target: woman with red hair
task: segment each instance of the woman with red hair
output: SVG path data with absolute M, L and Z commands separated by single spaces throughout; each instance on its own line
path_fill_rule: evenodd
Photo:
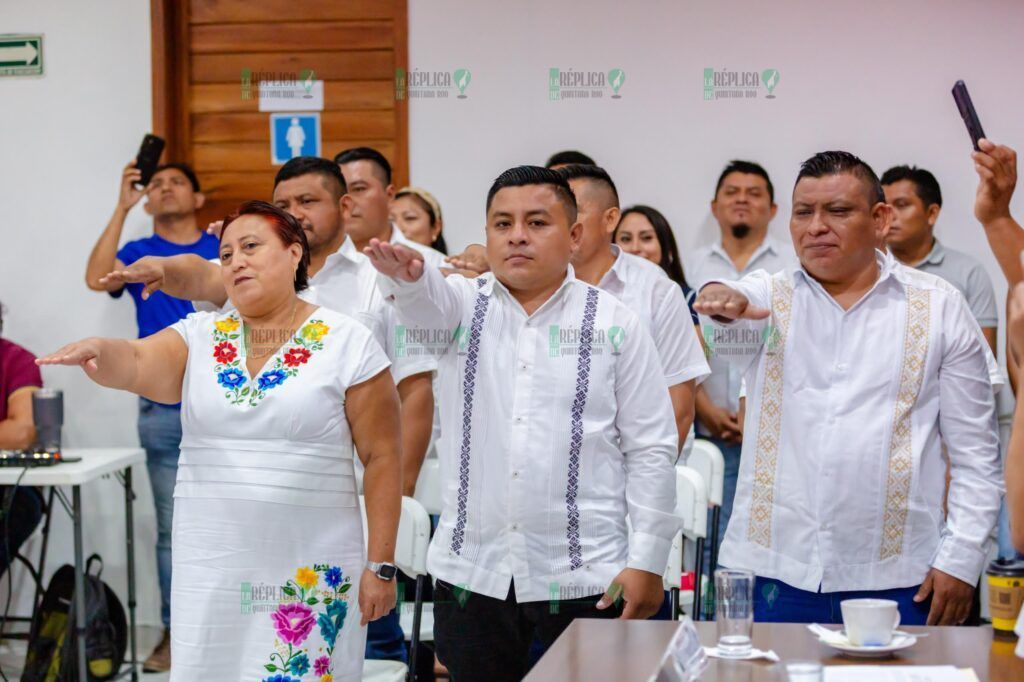
M 400 509 L 399 406 L 387 358 L 368 330 L 348 316 L 302 301 L 297 293 L 306 288 L 310 249 L 297 220 L 269 203 L 249 201 L 225 220 L 218 247 L 225 287 L 235 310 L 195 313 L 158 334 L 136 341 L 95 338 L 75 342 L 39 360 L 39 364 L 80 365 L 93 381 L 164 403 L 182 402 L 183 439 L 175 494 L 171 638 L 172 680 L 297 680 L 309 673 L 336 681 L 361 679 L 366 623 L 388 613 L 395 603 L 393 555 Z M 353 463 L 355 450 L 365 465 L 364 481 L 369 534 L 368 551 L 364 542 Z

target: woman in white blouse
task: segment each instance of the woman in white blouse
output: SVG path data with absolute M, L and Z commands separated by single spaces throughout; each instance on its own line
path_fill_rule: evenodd
M 92 338 L 70 344 L 38 363 L 78 365 L 98 384 L 129 391 L 162 403 L 182 402 L 183 439 L 175 496 L 172 604 L 172 680 L 206 679 L 284 682 L 301 679 L 360 680 L 366 623 L 388 613 L 396 601 L 392 562 L 400 508 L 399 407 L 386 356 L 364 327 L 347 316 L 304 302 L 296 294 L 306 286 L 309 251 L 302 228 L 294 218 L 266 202 L 248 202 L 225 221 L 219 250 L 225 287 L 236 311 L 196 313 L 152 336 L 138 341 Z M 369 549 L 364 542 L 353 465 L 354 447 L 364 463 Z

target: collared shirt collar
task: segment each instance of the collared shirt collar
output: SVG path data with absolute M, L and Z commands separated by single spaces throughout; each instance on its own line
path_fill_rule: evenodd
M 358 264 L 361 255 L 356 248 L 350 236 L 346 235 L 344 242 L 336 251 L 328 256 L 324 264 L 324 269 L 340 264 L 345 261 L 355 264 Z
M 940 265 L 944 259 L 946 251 L 938 239 L 934 239 L 932 248 L 927 256 L 920 262 L 912 267 L 919 267 L 925 264 Z
M 552 306 L 557 302 L 563 305 L 568 301 L 568 297 L 565 295 L 572 284 L 577 281 L 574 274 L 574 270 L 571 264 L 567 264 L 567 269 L 566 276 L 558 288 L 530 317 L 534 316 Z M 480 291 L 487 296 L 491 296 L 496 288 L 518 304 L 516 300 L 508 290 L 506 286 L 497 279 L 493 272 L 480 276 L 486 278 L 486 282 L 481 286 Z
M 778 246 L 776 242 L 770 235 L 766 235 L 765 238 L 752 255 L 745 269 L 750 270 L 752 266 L 759 257 L 765 253 L 769 252 L 775 255 L 779 252 Z M 719 256 L 732 266 L 732 260 L 723 248 L 721 237 L 719 240 L 711 244 L 711 253 Z
M 876 262 L 879 268 L 879 276 L 872 286 L 853 307 L 859 306 L 860 302 L 867 299 L 885 280 L 894 275 L 897 262 L 891 253 L 875 249 Z M 799 262 L 789 269 L 794 283 L 801 281 L 831 298 L 819 282 L 804 269 Z
M 609 276 L 613 276 L 619 280 L 624 285 L 628 283 L 628 276 L 629 266 L 626 262 L 626 255 L 619 246 L 612 244 L 611 248 L 615 258 L 611 267 L 602 278 L 599 286 L 604 283 Z

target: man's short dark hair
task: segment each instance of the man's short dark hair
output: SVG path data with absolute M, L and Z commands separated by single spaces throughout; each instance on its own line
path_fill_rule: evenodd
M 335 199 L 338 199 L 347 192 L 346 184 L 338 164 L 323 158 L 308 156 L 291 158 L 281 167 L 275 177 L 274 187 L 284 181 L 308 174 L 317 174 L 323 178 L 325 187 L 331 192 Z
M 899 165 L 886 170 L 880 181 L 881 185 L 886 186 L 904 180 L 909 180 L 915 185 L 915 192 L 923 203 L 926 209 L 932 205 L 942 206 L 942 198 L 940 186 L 934 175 L 926 169 L 905 165 Z
M 596 162 L 589 156 L 581 152 L 574 150 L 565 150 L 553 154 L 546 162 L 545 167 L 550 169 L 552 166 L 561 165 L 596 165 Z
M 486 209 L 488 213 L 494 197 L 498 191 L 504 188 L 534 185 L 550 185 L 555 193 L 557 198 L 561 200 L 569 220 L 570 226 L 576 222 L 577 212 L 577 206 L 575 196 L 565 177 L 556 171 L 546 168 L 525 165 L 508 169 L 496 178 L 488 193 L 486 203 Z
M 754 162 L 742 160 L 732 160 L 721 173 L 717 182 L 714 195 L 716 197 L 723 184 L 726 177 L 730 174 L 735 172 L 760 176 L 765 180 L 767 187 L 770 202 L 774 204 L 774 187 L 766 170 L 760 165 Z
M 595 165 L 572 164 L 561 168 L 556 171 L 568 181 L 576 179 L 584 179 L 604 185 L 611 191 L 614 199 L 614 206 L 619 208 L 619 199 L 616 187 L 610 175 L 602 168 Z
M 380 169 L 384 177 L 384 186 L 390 185 L 392 181 L 392 168 L 390 164 L 383 154 L 377 150 L 369 147 L 357 147 L 344 150 L 338 153 L 334 158 L 335 163 L 341 165 L 359 161 L 370 161 L 377 165 Z
M 885 202 L 884 192 L 877 176 L 871 167 L 857 156 L 845 151 L 825 151 L 816 154 L 802 163 L 795 183 L 806 177 L 817 178 L 833 175 L 846 174 L 853 174 L 862 180 L 867 186 L 870 206 Z
M 154 172 L 154 178 L 156 174 L 168 169 L 176 169 L 186 176 L 192 185 L 193 191 L 197 193 L 201 191 L 198 179 L 195 173 L 189 165 L 185 163 L 173 162 L 159 165 Z

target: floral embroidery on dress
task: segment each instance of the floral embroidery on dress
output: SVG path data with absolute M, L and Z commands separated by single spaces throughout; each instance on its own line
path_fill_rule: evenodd
M 247 404 L 253 408 L 265 397 L 266 392 L 284 383 L 288 378 L 296 375 L 302 365 L 306 364 L 315 352 L 323 349 L 323 338 L 331 329 L 319 319 L 311 320 L 296 331 L 292 338 L 273 358 L 269 365 L 250 383 L 241 367 L 242 357 L 239 348 L 241 323 L 235 312 L 231 315 L 214 323 L 213 339 L 214 343 L 213 354 L 216 364 L 214 369 L 218 384 L 225 389 L 225 397 L 234 405 Z
M 281 587 L 282 598 L 276 610 L 270 614 L 276 633 L 273 652 L 264 667 L 271 675 L 262 682 L 301 682 L 312 669 L 314 682 L 332 682 L 333 674 L 332 657 L 338 635 L 343 629 L 348 609 L 348 593 L 352 585 L 350 577 L 344 575 L 341 567 L 317 564 L 312 567 L 298 567 L 294 577 Z M 314 652 L 308 639 L 314 627 L 318 627 L 325 645 Z M 321 577 L 325 586 L 320 587 Z

